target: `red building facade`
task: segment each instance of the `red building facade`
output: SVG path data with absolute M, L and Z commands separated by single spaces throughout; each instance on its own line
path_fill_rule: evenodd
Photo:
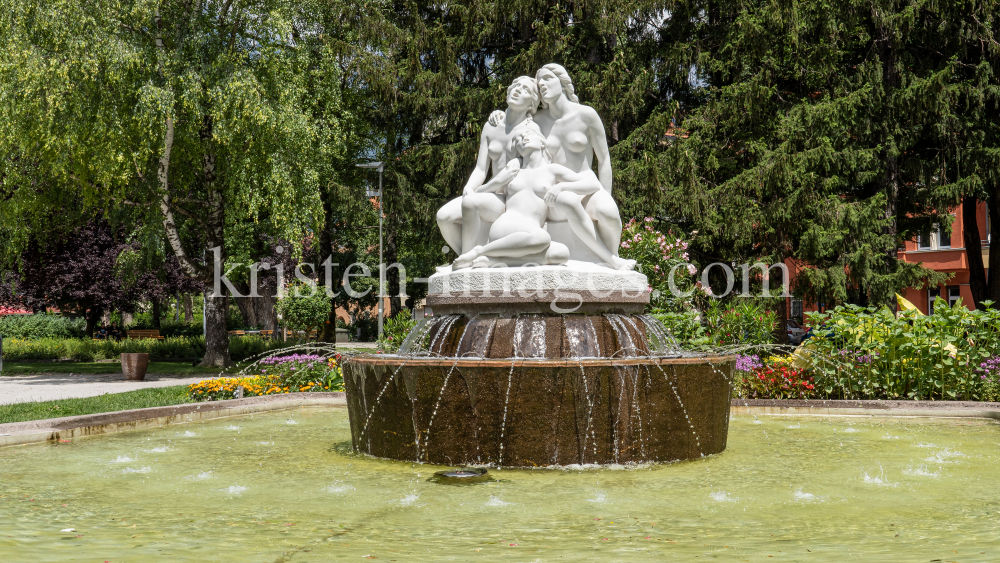
M 960 298 L 964 306 L 974 310 L 974 302 L 969 284 L 969 267 L 964 238 L 962 207 L 960 206 L 950 211 L 953 219 L 950 234 L 940 229 L 919 237 L 917 241 L 906 241 L 898 256 L 910 263 L 919 263 L 928 268 L 940 272 L 950 273 L 954 276 L 944 285 L 934 288 L 908 288 L 900 294 L 926 314 L 932 313 L 933 303 L 938 296 L 952 304 Z M 988 216 L 986 205 L 981 202 L 977 207 L 980 246 L 977 250 L 981 253 L 985 268 L 989 269 L 989 222 L 992 218 Z M 790 316 L 794 318 L 802 318 L 802 313 L 819 310 L 822 304 L 804 305 L 801 300 L 790 298 L 788 303 Z M 804 266 L 789 261 L 788 265 L 793 287 L 795 274 Z

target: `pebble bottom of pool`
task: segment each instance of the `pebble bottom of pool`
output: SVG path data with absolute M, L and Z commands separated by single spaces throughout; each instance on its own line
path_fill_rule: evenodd
M 1000 427 L 992 420 L 891 419 L 733 415 L 727 451 L 717 456 L 682 463 L 631 467 L 573 467 L 530 470 L 490 470 L 493 482 L 454 486 L 428 480 L 443 467 L 375 459 L 352 453 L 346 408 L 309 408 L 82 439 L 71 442 L 0 449 L 0 558 L 3 562 L 94 561 L 290 562 L 383 560 L 388 561 L 761 561 L 994 562 L 1000 558 Z

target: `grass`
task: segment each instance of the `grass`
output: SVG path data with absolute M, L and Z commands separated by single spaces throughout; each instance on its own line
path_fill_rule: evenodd
M 122 393 L 108 394 L 86 398 L 56 400 L 52 401 L 20 403 L 9 405 L 0 405 L 0 423 L 20 422 L 60 417 L 92 414 L 134 409 L 176 405 L 192 402 L 187 396 L 187 385 L 144 389 Z
M 60 374 L 64 373 L 87 374 L 104 374 L 121 373 L 121 366 L 119 362 L 76 362 L 54 363 L 32 363 L 4 361 L 3 366 L 2 376 L 42 374 Z M 190 362 L 150 362 L 146 373 L 180 375 L 217 375 L 222 371 L 218 368 L 207 368 L 192 366 Z

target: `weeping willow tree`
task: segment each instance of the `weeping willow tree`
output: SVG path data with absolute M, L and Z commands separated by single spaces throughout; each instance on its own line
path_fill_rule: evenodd
M 12 0 L 0 16 L 0 161 L 5 166 L 20 157 L 43 169 L 39 176 L 53 179 L 87 205 L 98 208 L 132 208 L 150 229 L 156 229 L 185 274 L 206 284 L 206 366 L 230 363 L 225 322 L 229 294 L 215 291 L 213 258 L 224 264 L 233 239 L 242 235 L 245 223 L 261 223 L 271 233 L 295 242 L 322 220 L 318 195 L 319 178 L 338 149 L 337 129 L 304 110 L 319 98 L 335 104 L 337 100 L 309 88 L 310 72 L 336 73 L 337 68 L 314 69 L 307 47 L 295 38 L 312 32 L 317 2 L 203 2 L 199 0 L 151 0 L 42 3 Z M 30 181 L 12 187 L 1 205 L 9 208 L 47 204 L 34 198 Z

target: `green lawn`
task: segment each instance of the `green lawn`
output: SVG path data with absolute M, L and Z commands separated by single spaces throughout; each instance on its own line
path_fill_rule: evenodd
M 0 423 L 19 422 L 52 418 L 109 412 L 133 409 L 175 405 L 191 402 L 187 395 L 187 385 L 145 389 L 121 393 L 103 395 L 89 398 L 67 399 L 42 402 L 33 402 L 8 405 L 0 405 Z
M 85 362 L 43 363 L 29 363 L 4 361 L 2 375 L 6 376 L 13 375 L 77 373 L 75 374 L 100 374 L 121 373 L 121 366 L 119 362 L 107 363 Z M 219 368 L 205 368 L 194 366 L 189 362 L 150 362 L 146 373 L 181 375 L 197 375 L 201 374 L 214 375 L 220 373 Z

